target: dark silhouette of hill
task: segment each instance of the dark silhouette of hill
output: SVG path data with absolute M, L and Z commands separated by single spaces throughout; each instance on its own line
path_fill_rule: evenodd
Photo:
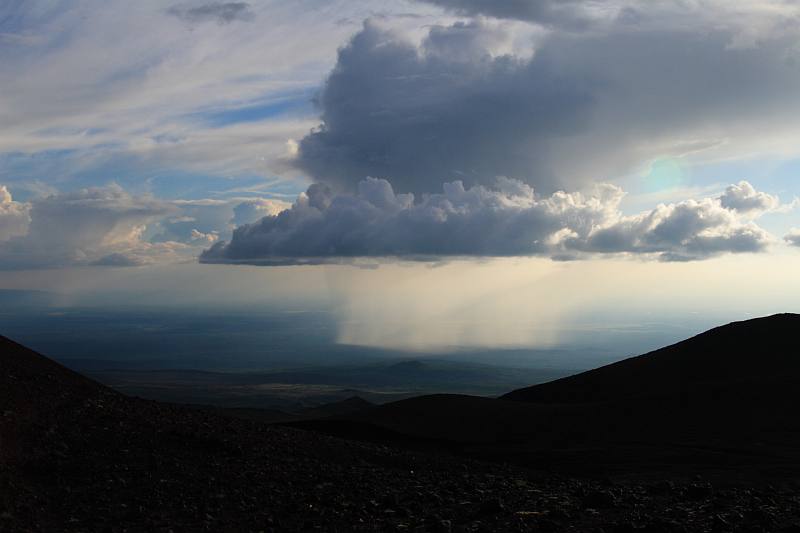
M 800 389 L 800 353 L 794 339 L 800 328 L 799 315 L 777 315 L 765 318 L 729 324 L 664 349 L 556 381 L 515 391 L 497 399 L 450 395 L 424 396 L 387 404 L 346 417 L 334 419 L 298 423 L 301 427 L 315 428 L 342 436 L 363 435 L 394 436 L 490 458 L 512 459 L 527 464 L 540 464 L 544 457 L 553 466 L 575 464 L 579 468 L 617 469 L 671 469 L 677 466 L 748 467 L 794 472 L 800 464 L 800 421 L 796 407 L 796 391 Z
M 99 401 L 116 395 L 113 391 L 58 364 L 4 337 L 0 337 L 0 374 L 2 381 L 0 388 L 0 411 L 3 415 L 0 421 L 0 460 L 11 461 L 18 457 L 23 450 L 30 450 L 36 446 L 28 429 L 39 426 L 44 427 L 51 423 L 63 412 L 78 413 L 86 402 Z
M 643 397 L 666 396 L 680 396 L 692 388 L 705 387 L 712 388 L 734 386 L 745 388 L 748 383 L 759 384 L 766 382 L 800 378 L 800 345 L 797 340 L 800 329 L 800 314 L 780 314 L 768 317 L 733 323 L 716 328 L 676 344 L 636 357 L 631 358 L 593 370 L 547 383 L 513 391 L 503 396 L 502 399 L 541 403 L 567 403 L 630 400 Z
M 347 415 L 364 411 L 375 406 L 374 404 L 357 396 L 354 396 L 347 399 L 304 410 L 301 415 L 305 417 L 335 416 L 340 415 Z

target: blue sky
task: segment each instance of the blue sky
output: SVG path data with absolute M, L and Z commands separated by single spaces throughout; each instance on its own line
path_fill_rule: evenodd
M 407 290 L 419 298 L 455 298 L 455 285 L 439 294 L 429 268 L 453 263 L 459 272 L 480 271 L 481 302 L 508 298 L 503 271 L 528 288 L 545 269 L 616 269 L 658 272 L 668 268 L 677 292 L 694 268 L 698 277 L 734 258 L 756 278 L 769 263 L 788 276 L 799 250 L 800 134 L 795 118 L 800 110 L 800 5 L 779 0 L 686 2 L 629 0 L 516 2 L 504 8 L 474 0 L 319 0 L 227 2 L 207 1 L 10 0 L 0 10 L 0 288 L 39 288 L 46 270 L 48 291 L 88 291 L 82 279 L 113 278 L 116 290 L 140 291 L 143 278 L 159 286 L 162 269 L 183 268 L 190 278 L 208 267 L 196 263 L 274 265 L 255 274 L 268 288 L 293 267 L 292 286 L 300 292 L 304 273 L 348 268 L 346 296 L 336 293 L 345 325 L 351 312 L 364 318 L 362 284 L 393 283 L 386 272 L 416 272 Z M 406 301 L 380 319 L 390 323 L 417 307 Z M 620 303 L 600 287 L 592 292 L 592 305 Z M 397 345 L 397 336 L 387 332 L 361 341 Z M 530 263 L 530 280 L 515 269 L 518 261 Z M 453 307 L 438 314 L 443 322 L 462 312 Z M 470 326 L 480 329 L 487 317 L 474 315 Z M 476 335 L 473 343 L 491 342 L 492 335 Z M 539 321 L 547 306 L 529 311 Z M 494 277 L 482 265 L 498 262 Z

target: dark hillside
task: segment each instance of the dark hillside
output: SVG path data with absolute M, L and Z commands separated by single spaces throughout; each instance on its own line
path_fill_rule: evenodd
M 721 326 L 674 345 L 583 373 L 511 392 L 501 398 L 511 400 L 544 403 L 567 403 L 607 401 L 659 396 L 676 396 L 698 387 L 726 387 L 734 384 L 757 383 L 800 378 L 800 314 L 781 314 Z

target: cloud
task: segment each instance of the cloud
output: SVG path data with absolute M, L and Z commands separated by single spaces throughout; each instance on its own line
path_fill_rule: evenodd
M 663 27 L 665 23 L 674 25 L 695 26 L 712 22 L 714 27 L 736 26 L 740 33 L 737 43 L 751 45 L 762 33 L 784 29 L 787 20 L 797 16 L 797 2 L 782 0 L 742 0 L 732 3 L 728 0 L 706 0 L 699 2 L 636 0 L 506 0 L 499 2 L 491 0 L 417 0 L 421 2 L 440 7 L 457 15 L 476 17 L 482 16 L 521 21 L 543 25 L 553 29 L 572 31 L 595 31 L 616 24 L 627 26 L 657 24 Z M 745 12 L 748 16 L 747 21 L 740 18 Z
M 179 242 L 187 244 L 196 243 L 200 235 L 212 235 L 216 232 L 228 234 L 233 229 L 230 223 L 233 206 L 229 201 L 215 199 L 203 199 L 199 200 L 178 200 L 171 202 L 175 215 L 157 220 L 152 227 L 152 234 L 149 240 L 154 243 L 169 242 Z
M 505 0 L 501 1 L 489 0 L 422 0 L 430 4 L 436 5 L 455 12 L 460 15 L 469 16 L 483 15 L 499 18 L 520 20 L 545 24 L 552 24 L 583 27 L 598 13 L 592 13 L 591 6 L 601 4 L 613 4 L 613 2 L 588 2 L 584 0 Z
M 784 240 L 791 246 L 800 247 L 800 229 L 796 228 L 791 228 L 789 232 L 784 236 Z
M 207 245 L 221 237 L 227 238 L 236 226 L 253 222 L 267 215 L 277 214 L 291 205 L 287 202 L 266 198 L 247 198 L 236 197 L 227 199 L 176 200 L 170 203 L 179 215 L 161 219 L 154 225 L 150 242 L 179 242 L 187 244 L 200 244 L 205 240 Z
M 239 18 L 250 12 L 259 23 L 215 23 L 229 11 L 216 7 L 241 4 L 237 2 L 138 0 L 82 0 L 78 7 L 73 0 L 52 0 L 45 9 L 32 2 L 0 2 L 0 34 L 32 35 L 41 44 L 23 47 L 0 43 L 0 77 L 3 81 L 0 141 L 0 182 L 16 191 L 36 179 L 71 187 L 85 187 L 105 183 L 109 176 L 130 189 L 139 187 L 143 176 L 193 175 L 192 196 L 217 190 L 202 178 L 246 181 L 254 176 L 297 176 L 283 161 L 287 139 L 300 137 L 317 123 L 307 94 L 317 87 L 334 60 L 336 48 L 352 33 L 352 27 L 337 26 L 330 13 L 347 17 L 363 13 L 374 0 L 334 0 L 324 9 L 308 9 L 306 2 L 251 2 L 246 11 L 233 9 Z M 308 104 L 289 113 L 263 114 L 265 109 L 295 94 Z M 165 13 L 172 4 L 178 14 L 209 14 L 208 22 L 196 23 Z M 184 194 L 169 188 L 170 198 Z M 308 35 L 314 35 L 314 46 L 308 46 Z M 222 124 L 208 119 L 226 117 Z
M 102 257 L 88 264 L 92 266 L 124 267 L 144 266 L 148 262 L 139 257 L 128 255 L 128 254 L 116 252 Z
M 200 241 L 206 243 L 212 243 L 218 240 L 219 236 L 218 232 L 214 232 L 206 233 L 201 232 L 196 229 L 192 229 L 190 236 L 192 242 Z
M 551 31 L 537 38 L 529 56 L 499 52 L 504 31 L 499 22 L 483 19 L 430 28 L 419 42 L 369 21 L 342 50 L 319 96 L 322 124 L 300 140 L 296 165 L 316 181 L 340 190 L 353 191 L 366 175 L 388 178 L 399 192 L 439 192 L 442 183 L 461 179 L 467 186 L 491 184 L 495 176 L 504 175 L 524 181 L 543 193 L 578 189 L 593 181 L 613 181 L 627 176 L 658 157 L 682 157 L 691 162 L 709 162 L 732 156 L 742 157 L 768 153 L 795 153 L 798 134 L 790 118 L 800 111 L 800 70 L 791 66 L 800 61 L 797 26 L 777 26 L 753 4 L 742 7 L 764 31 L 745 40 L 742 28 L 721 3 L 711 12 L 686 8 L 661 19 L 651 16 L 637 24 L 613 21 L 594 32 Z
M 0 270 L 76 266 L 130 267 L 149 264 L 192 260 L 205 248 L 222 238 L 228 238 L 236 224 L 247 224 L 268 215 L 274 215 L 289 207 L 289 203 L 269 198 L 242 198 L 183 200 L 164 201 L 148 195 L 138 196 L 131 194 L 116 184 L 102 187 L 92 187 L 69 192 L 50 192 L 24 203 L 14 201 L 6 186 L 0 186 Z
M 767 232 L 751 222 L 742 222 L 735 211 L 721 206 L 718 199 L 705 199 L 700 201 L 689 200 L 675 204 L 661 205 L 649 212 L 630 217 L 621 217 L 612 224 L 594 229 L 585 239 L 570 235 L 561 244 L 567 253 L 572 249 L 589 252 L 604 253 L 615 253 L 624 252 L 640 254 L 656 254 L 663 261 L 684 261 L 702 259 L 725 253 L 762 252 L 773 239 Z
M 198 23 L 210 21 L 222 24 L 227 24 L 236 21 L 248 21 L 253 19 L 255 15 L 250 9 L 250 5 L 245 2 L 213 2 L 193 7 L 188 7 L 185 5 L 179 5 L 173 6 L 168 9 L 168 13 L 181 19 L 191 23 Z
M 115 184 L 107 187 L 96 187 L 39 198 L 30 202 L 28 209 L 30 222 L 25 233 L 14 237 L 0 244 L 0 268 L 7 269 L 54 267 L 91 264 L 113 266 L 128 266 L 152 261 L 174 253 L 180 245 L 176 243 L 150 244 L 141 239 L 148 223 L 171 213 L 171 205 L 153 198 L 132 196 Z
M 478 44 L 487 30 L 482 22 L 433 30 L 420 47 L 370 22 L 340 52 L 338 62 L 328 79 L 320 97 L 323 124 L 300 141 L 297 165 L 311 176 L 338 189 L 353 190 L 365 176 L 385 176 L 402 192 L 433 192 L 441 189 L 441 182 L 460 178 L 469 184 L 491 182 L 497 174 L 524 178 L 537 173 L 537 187 L 553 190 L 568 185 L 566 176 L 542 175 L 539 161 L 543 154 L 541 147 L 549 136 L 579 132 L 588 102 L 581 86 L 557 79 L 545 64 L 521 62 L 508 57 L 493 58 Z M 471 60 L 442 53 L 451 47 L 444 42 L 458 32 L 464 54 L 471 51 Z
M 15 202 L 12 197 L 6 186 L 0 186 L 0 241 L 4 241 L 16 236 L 26 234 L 30 220 L 29 211 L 29 205 L 25 203 Z
M 234 214 L 231 223 L 236 226 L 247 224 L 254 222 L 265 216 L 272 215 L 276 215 L 291 206 L 286 202 L 271 199 L 257 198 L 255 199 L 249 199 L 237 204 L 233 209 Z
M 232 229 L 277 213 L 267 205 L 229 196 L 251 194 L 292 197 L 308 185 L 286 161 L 291 161 L 317 183 L 331 188 L 330 198 L 358 196 L 359 183 L 367 176 L 386 177 L 397 193 L 414 192 L 417 206 L 425 193 L 442 195 L 443 184 L 461 181 L 468 192 L 480 185 L 493 192 L 498 174 L 518 179 L 547 199 L 559 190 L 578 191 L 599 180 L 623 184 L 622 178 L 659 157 L 674 157 L 688 164 L 756 155 L 796 156 L 800 136 L 792 118 L 797 115 L 800 91 L 798 3 L 772 0 L 682 2 L 625 0 L 575 1 L 529 1 L 432 0 L 447 11 L 421 3 L 413 7 L 419 18 L 391 17 L 410 5 L 358 0 L 333 0 L 313 11 L 303 2 L 183 2 L 84 0 L 78 10 L 65 0 L 55 0 L 47 10 L 19 1 L 0 29 L 0 78 L 4 80 L 0 140 L 0 180 L 19 196 L 36 179 L 69 190 L 105 182 L 111 174 L 128 190 L 147 190 L 172 198 L 215 198 L 216 204 L 162 202 L 170 211 L 129 227 L 128 237 L 110 245 L 100 230 L 79 246 L 54 247 L 50 255 L 31 243 L 45 238 L 27 230 L 34 202 L 7 201 L 0 208 L 0 238 L 11 242 L 0 261 L 24 265 L 21 249 L 33 253 L 30 264 L 124 263 L 117 253 L 150 261 L 190 254 L 214 235 L 229 242 Z M 321 123 L 308 111 L 283 114 L 314 91 L 328 74 L 318 98 Z M 336 19 L 360 20 L 375 9 L 388 15 L 366 24 L 336 55 L 336 50 L 351 34 L 354 26 L 337 24 Z M 590 253 L 603 243 L 578 240 L 564 245 L 563 258 Z M 761 211 L 732 209 L 741 230 Z M 569 227 L 549 240 L 568 243 Z M 233 22 L 256 16 L 258 25 Z M 477 18 L 454 22 L 453 13 Z
M 345 261 L 360 257 L 396 257 L 408 259 L 436 260 L 454 256 L 475 256 L 486 257 L 544 255 L 559 259 L 575 259 L 600 254 L 634 254 L 669 261 L 703 259 L 724 253 L 757 252 L 764 250 L 772 239 L 768 233 L 753 223 L 740 220 L 736 211 L 723 207 L 718 199 L 691 200 L 659 207 L 635 216 L 623 216 L 618 207 L 625 193 L 614 185 L 597 185 L 591 194 L 557 192 L 547 197 L 536 195 L 531 187 L 518 180 L 499 178 L 493 188 L 478 185 L 467 189 L 458 181 L 444 184 L 442 193 L 426 194 L 417 202 L 412 194 L 397 194 L 387 180 L 370 178 L 360 182 L 356 193 L 336 193 L 323 184 L 312 185 L 290 209 L 236 229 L 230 242 L 220 242 L 203 252 L 200 261 L 210 263 L 295 264 Z
M 778 208 L 780 204 L 779 200 L 776 196 L 763 192 L 756 191 L 754 187 L 746 181 L 742 181 L 737 184 L 733 184 L 727 187 L 725 191 L 720 198 L 721 205 L 726 208 L 735 210 L 741 213 L 760 213 L 772 210 Z

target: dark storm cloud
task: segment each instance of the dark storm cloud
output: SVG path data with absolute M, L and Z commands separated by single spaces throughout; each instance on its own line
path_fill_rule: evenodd
M 527 62 L 509 57 L 492 58 L 476 42 L 486 38 L 486 30 L 478 23 L 433 29 L 421 49 L 369 23 L 341 53 L 320 97 L 323 125 L 301 141 L 298 165 L 318 180 L 339 188 L 352 190 L 366 176 L 387 177 L 400 192 L 431 192 L 441 189 L 442 182 L 460 178 L 468 184 L 491 182 L 497 174 L 524 177 L 535 171 L 540 178 L 537 184 L 551 190 L 566 183 L 546 170 L 545 146 L 557 137 L 580 133 L 584 126 L 591 97 L 580 87 L 554 73 L 546 61 Z M 444 52 L 454 48 L 460 49 L 458 58 Z M 460 40 L 458 47 L 451 46 L 454 39 Z
M 254 16 L 249 4 L 245 2 L 212 2 L 192 7 L 182 4 L 170 7 L 166 12 L 187 22 L 196 23 L 211 21 L 215 21 L 220 24 L 227 24 L 236 21 L 244 21 L 251 20 Z
M 796 31 L 761 35 L 756 46 L 740 46 L 741 32 L 724 24 L 684 26 L 667 24 L 648 28 L 616 24 L 599 32 L 553 32 L 541 41 L 529 59 L 495 53 L 498 26 L 478 20 L 446 27 L 433 27 L 419 45 L 369 22 L 342 51 L 319 97 L 322 125 L 300 141 L 297 165 L 316 181 L 351 192 L 366 175 L 387 178 L 399 192 L 436 192 L 444 181 L 463 180 L 467 185 L 491 183 L 498 174 L 520 179 L 541 191 L 574 190 L 589 182 L 613 180 L 655 157 L 684 155 L 712 148 L 733 152 L 748 149 L 765 130 L 772 136 L 792 129 L 791 118 L 800 112 L 800 65 Z
M 211 263 L 294 264 L 327 262 L 359 257 L 399 257 L 411 259 L 436 259 L 449 256 L 516 256 L 543 255 L 561 258 L 577 258 L 591 254 L 644 253 L 668 261 L 701 259 L 724 253 L 763 251 L 772 238 L 755 224 L 741 222 L 734 211 L 722 207 L 718 199 L 692 200 L 660 207 L 636 216 L 623 216 L 619 211 L 619 203 L 624 195 L 619 188 L 609 185 L 599 186 L 592 195 L 558 193 L 541 198 L 527 185 L 517 180 L 499 179 L 493 188 L 481 186 L 465 188 L 461 182 L 445 183 L 441 193 L 426 195 L 417 203 L 412 194 L 396 194 L 387 180 L 369 178 L 360 183 L 356 194 L 335 194 L 325 184 L 312 185 L 289 210 L 236 229 L 230 243 L 220 242 L 203 253 L 201 261 Z

